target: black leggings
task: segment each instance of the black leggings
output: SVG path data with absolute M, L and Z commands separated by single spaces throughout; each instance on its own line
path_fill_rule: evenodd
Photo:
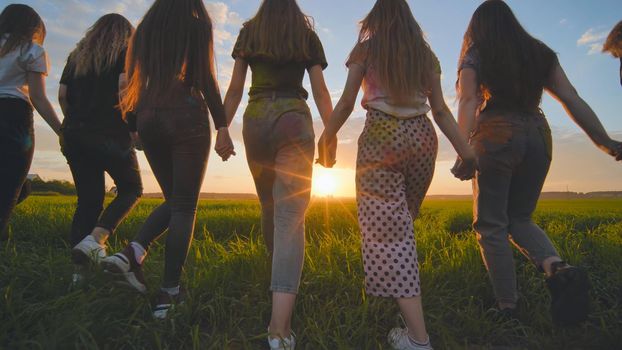
M 31 105 L 22 99 L 14 98 L 0 98 L 0 214 L 0 234 L 4 232 L 8 225 L 9 218 L 17 202 L 23 184 L 26 178 L 32 162 L 34 149 L 33 111 Z
M 187 108 L 171 108 L 149 109 L 138 113 L 138 131 L 142 141 L 146 157 L 165 197 L 165 202 L 152 212 L 135 238 L 145 249 L 168 228 L 169 232 L 166 241 L 163 287 L 174 287 L 179 285 L 181 275 L 193 235 L 197 204 L 200 191 L 206 168 L 210 145 L 210 131 L 207 111 L 199 107 L 189 107 Z
M 129 134 L 121 132 L 114 136 L 108 136 L 103 132 L 90 131 L 79 128 L 64 127 L 61 142 L 63 153 L 67 159 L 77 191 L 78 201 L 72 224 L 70 236 L 71 245 L 75 246 L 96 227 L 101 227 L 113 233 L 121 221 L 127 216 L 142 194 L 142 185 L 138 163 L 135 152 L 131 146 Z M 103 206 L 105 195 L 105 173 L 109 174 L 113 180 L 116 187 L 116 197 L 104 211 Z

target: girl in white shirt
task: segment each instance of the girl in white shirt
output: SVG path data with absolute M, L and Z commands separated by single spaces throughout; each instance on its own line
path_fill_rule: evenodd
M 42 46 L 46 33 L 44 24 L 39 15 L 29 6 L 18 4 L 13 4 L 6 7 L 0 15 L 0 233 L 4 232 L 7 226 L 9 217 L 15 205 L 31 164 L 34 150 L 33 106 L 58 135 L 60 123 L 45 93 L 45 80 L 49 66 L 46 53 Z

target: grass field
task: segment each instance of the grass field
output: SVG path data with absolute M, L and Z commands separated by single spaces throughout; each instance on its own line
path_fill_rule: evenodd
M 259 207 L 255 201 L 201 201 L 194 239 L 184 276 L 184 284 L 189 294 L 189 301 L 168 321 L 157 321 L 151 318 L 150 303 L 159 285 L 163 261 L 163 246 L 156 243 L 144 267 L 151 293 L 143 297 L 117 285 L 101 271 L 93 270 L 80 288 L 71 288 L 72 270 L 66 240 L 75 203 L 73 197 L 32 197 L 18 207 L 12 219 L 9 241 L 0 243 L 0 349 L 27 349 L 160 349 L 263 349 L 270 310 L 268 287 L 270 267 L 259 230 Z M 493 304 L 492 294 L 470 224 L 470 203 L 463 201 L 427 201 L 416 224 L 416 230 L 426 319 L 435 349 L 485 349 L 497 346 L 520 349 L 621 349 L 622 343 L 622 200 L 578 200 L 574 201 L 542 201 L 535 219 L 550 235 L 566 261 L 588 268 L 592 282 L 593 309 L 588 323 L 576 329 L 560 329 L 552 326 L 548 312 L 549 299 L 541 275 L 522 257 L 516 259 L 520 290 L 519 321 L 497 322 L 486 312 Z M 391 300 L 368 298 L 364 295 L 359 235 L 354 202 L 314 201 L 307 217 L 307 250 L 302 284 L 293 326 L 302 349 L 386 349 L 386 334 L 390 328 L 399 324 L 397 308 Z M 142 200 L 110 242 L 113 252 L 124 247 L 159 200 Z

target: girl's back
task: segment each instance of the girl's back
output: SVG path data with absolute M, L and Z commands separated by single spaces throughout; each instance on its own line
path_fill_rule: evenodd
M 309 94 L 302 86 L 305 71 L 318 64 L 324 69 L 328 66 L 322 45 L 319 38 L 313 29 L 312 20 L 308 17 L 304 16 L 295 2 L 285 2 L 278 4 L 267 2 L 262 5 L 254 18 L 246 22 L 241 30 L 232 54 L 234 59 L 240 58 L 245 60 L 252 69 L 252 83 L 250 95 L 275 92 L 288 93 L 307 99 Z M 279 32 L 274 31 L 274 27 L 279 27 L 283 30 Z M 271 7 L 280 5 L 279 12 Z
M 86 123 L 92 126 L 105 126 L 122 125 L 123 122 L 121 112 L 118 107 L 119 103 L 119 77 L 124 72 L 125 56 L 124 52 L 113 65 L 104 71 L 99 73 L 91 71 L 83 75 L 75 76 L 75 63 L 70 61 L 67 64 L 63 72 L 60 83 L 67 86 L 68 111 L 66 116 L 71 123 Z
M 200 107 L 204 109 L 206 103 L 210 109 L 217 127 L 226 126 L 217 80 L 214 59 L 212 21 L 202 2 L 198 0 L 177 1 L 173 0 L 160 0 L 153 5 L 138 26 L 130 42 L 126 66 L 128 78 L 128 85 L 122 100 L 123 111 L 130 111 L 153 108 L 169 108 Z
M 66 124 L 82 124 L 98 130 L 113 128 L 114 129 L 125 130 L 119 106 L 119 85 L 120 77 L 124 70 L 126 53 L 128 41 L 134 30 L 129 21 L 119 14 L 107 14 L 102 17 L 88 30 L 86 34 L 69 56 L 60 81 L 61 85 L 66 86 Z
M 410 118 L 426 114 L 430 111 L 430 107 L 427 103 L 428 98 L 425 87 L 421 87 L 419 91 L 407 95 L 401 98 L 393 93 L 388 89 L 376 67 L 372 64 L 368 58 L 369 54 L 369 46 L 364 43 L 357 45 L 353 51 L 347 63 L 348 68 L 351 64 L 356 64 L 365 68 L 365 76 L 362 85 L 364 95 L 361 103 L 364 108 L 369 108 L 378 110 L 398 118 Z M 432 59 L 432 65 L 425 70 L 428 74 L 433 70 L 436 74 L 441 74 L 440 62 L 430 49 L 429 54 Z
M 39 72 L 47 74 L 49 64 L 48 63 L 47 56 L 42 46 L 34 42 L 21 44 L 10 51 L 0 55 L 0 97 L 7 97 L 20 98 L 29 101 L 29 93 L 26 78 L 27 72 Z M 0 39 L 0 52 L 7 43 L 10 34 L 4 34 Z
M 492 1 L 481 5 L 474 14 L 464 37 L 459 69 L 473 68 L 476 72 L 481 95 L 481 108 L 530 112 L 537 111 L 542 98 L 543 90 L 548 81 L 557 62 L 556 54 L 547 46 L 527 33 L 520 24 L 507 6 L 498 6 Z
M 350 55 L 347 65 L 357 64 L 363 68 L 365 72 L 363 87 L 365 93 L 362 103 L 364 108 L 376 109 L 398 118 L 410 118 L 427 114 L 431 110 L 427 103 L 427 97 L 433 72 L 440 74 L 440 63 L 425 40 L 423 32 L 411 13 L 406 3 L 401 1 L 378 1 L 373 9 L 361 23 L 361 29 L 357 44 Z

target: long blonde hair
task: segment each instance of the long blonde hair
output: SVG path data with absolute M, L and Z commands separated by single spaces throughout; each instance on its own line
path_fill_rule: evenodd
M 430 73 L 434 68 L 433 54 L 424 37 L 423 31 L 413 16 L 409 6 L 405 0 L 377 0 L 371 11 L 360 23 L 361 27 L 357 44 L 351 54 L 349 60 L 353 60 L 362 54 L 366 57 L 366 63 L 374 69 L 381 84 L 396 101 L 402 102 L 429 88 Z
M 166 97 L 175 88 L 175 82 L 182 82 L 196 92 L 202 94 L 211 89 L 218 89 L 214 62 L 212 21 L 202 1 L 198 0 L 156 0 L 144 17 L 130 41 L 126 62 L 126 73 L 128 77 L 128 85 L 121 103 L 123 112 L 133 111 L 141 102 L 150 103 Z
M 310 41 L 314 26 L 312 18 L 304 14 L 295 0 L 263 0 L 255 16 L 251 19 L 244 23 L 244 29 L 241 33 L 239 52 L 243 58 L 266 58 L 277 62 L 304 61 L 311 58 Z
M 116 65 L 127 48 L 129 39 L 133 33 L 134 29 L 130 22 L 124 17 L 118 14 L 106 14 L 96 21 L 94 25 L 88 29 L 84 38 L 78 43 L 76 47 L 69 56 L 69 61 L 75 65 L 74 74 L 75 77 L 82 76 L 92 72 L 99 75 Z

